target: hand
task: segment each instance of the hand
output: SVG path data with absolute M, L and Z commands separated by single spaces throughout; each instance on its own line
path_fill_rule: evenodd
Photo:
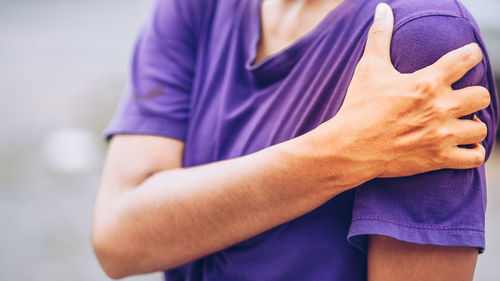
M 466 169 L 480 166 L 484 162 L 485 148 L 479 143 L 486 137 L 487 131 L 486 125 L 477 118 L 470 120 L 458 118 L 471 114 L 488 106 L 490 102 L 489 92 L 484 87 L 470 87 L 459 90 L 452 90 L 451 85 L 458 80 L 483 59 L 481 49 L 475 44 L 470 44 L 447 54 L 431 66 L 411 74 L 401 74 L 392 66 L 390 58 L 390 46 L 394 22 L 392 12 L 388 5 L 382 4 L 377 7 L 378 14 L 370 30 L 365 52 L 356 69 L 343 105 L 337 115 L 314 130 L 308 136 L 316 153 L 333 157 L 344 157 L 364 164 L 354 171 L 366 173 L 366 177 L 391 177 L 406 176 L 443 168 Z M 327 145 L 340 136 L 346 141 L 341 148 L 332 148 Z M 458 145 L 473 145 L 473 148 L 463 148 Z

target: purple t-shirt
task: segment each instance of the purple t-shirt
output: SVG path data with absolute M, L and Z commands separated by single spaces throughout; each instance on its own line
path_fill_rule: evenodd
M 341 106 L 356 65 L 362 54 L 377 0 L 346 0 L 309 33 L 284 50 L 254 65 L 257 45 L 260 35 L 260 0 L 157 0 L 151 18 L 141 32 L 135 51 L 130 85 L 116 114 L 105 133 L 107 137 L 123 133 L 158 135 L 179 139 L 185 142 L 183 165 L 187 167 L 242 156 L 295 137 L 309 131 L 334 116 Z M 166 280 L 236 281 L 241 280 L 315 280 L 360 281 L 366 279 L 366 236 L 372 234 L 385 235 L 413 243 L 477 247 L 481 252 L 484 248 L 484 216 L 486 204 L 486 188 L 484 167 L 467 170 L 444 170 L 398 179 L 376 179 L 334 198 L 310 213 L 274 228 L 248 240 L 173 270 L 165 271 Z M 394 66 L 402 72 L 412 72 L 431 64 L 447 52 L 475 41 L 485 50 L 479 31 L 469 12 L 455 0 L 393 0 L 387 2 L 393 7 L 396 20 L 391 54 Z M 455 88 L 480 84 L 492 92 L 492 105 L 477 115 L 488 124 L 489 134 L 484 142 L 489 154 L 492 148 L 497 120 L 497 103 L 492 73 L 486 51 L 484 60 L 456 84 Z

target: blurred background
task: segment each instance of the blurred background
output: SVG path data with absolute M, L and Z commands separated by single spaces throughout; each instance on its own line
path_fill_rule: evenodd
M 137 31 L 149 11 L 150 0 L 0 0 L 0 102 L 2 106 L 0 113 L 0 281 L 25 280 L 35 281 L 42 280 L 109 280 L 102 271 L 92 253 L 90 241 L 91 214 L 102 161 L 106 146 L 100 135 L 112 115 L 126 82 L 131 52 Z M 487 218 L 487 252 L 480 256 L 475 277 L 477 281 L 499 281 L 497 272 L 500 259 L 500 153 L 498 147 L 487 165 L 489 190 Z M 500 81 L 500 0 L 463 0 L 475 16 L 482 30 L 497 77 L 498 85 Z M 127 280 L 161 280 L 160 273 L 124 279 Z

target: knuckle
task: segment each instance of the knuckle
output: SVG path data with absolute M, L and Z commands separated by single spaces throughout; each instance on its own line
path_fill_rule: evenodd
M 484 163 L 485 159 L 485 152 L 482 148 L 482 150 L 479 150 L 477 154 L 474 155 L 472 160 L 472 164 L 474 167 L 478 167 L 482 165 Z
M 435 103 L 433 107 L 432 106 L 434 119 L 440 120 L 444 120 L 445 119 L 452 108 L 442 103 Z
M 479 157 L 481 161 L 481 163 L 484 163 L 486 160 L 486 150 L 481 144 L 480 147 L 480 157 Z
M 442 149 L 437 149 L 439 150 L 436 150 L 432 158 L 436 166 L 440 167 L 438 168 L 443 168 L 449 165 L 452 160 L 450 156 L 447 151 Z
M 437 92 L 438 84 L 437 79 L 429 78 L 430 77 L 422 79 L 416 83 L 415 87 L 415 91 L 423 98 L 429 98 L 435 96 Z
M 451 143 L 450 139 L 456 135 L 456 132 L 450 128 L 444 126 L 440 126 L 438 127 L 432 128 L 425 139 L 427 143 L 427 145 L 435 147 L 435 149 L 440 150 L 444 146 L 446 146 L 446 144 Z
M 435 133 L 429 133 L 422 137 L 420 141 L 420 144 L 426 147 L 427 147 L 428 150 L 430 150 L 432 155 L 435 156 L 435 155 L 438 150 L 438 146 L 436 145 L 438 140 L 437 134 Z
M 470 44 L 458 50 L 458 52 L 457 57 L 458 55 L 457 61 L 471 66 L 476 64 L 482 60 L 483 56 L 481 48 L 476 44 L 474 43 L 475 44 Z
M 450 139 L 454 137 L 455 135 L 454 131 L 451 130 L 447 128 L 441 127 L 438 129 L 437 130 L 437 136 L 439 140 L 440 141 L 442 142 Z
M 437 152 L 438 154 L 437 156 L 439 156 L 439 152 L 441 150 L 441 146 L 445 138 L 444 137 L 447 133 L 441 128 L 434 128 L 429 134 L 428 133 L 424 139 L 423 137 L 422 143 L 426 145 Z
M 472 49 L 469 51 L 470 50 L 465 50 L 459 53 L 459 60 L 462 62 L 469 63 L 467 62 L 473 61 L 476 56 L 475 55 Z
M 448 108 L 444 109 L 448 112 L 460 112 L 462 109 L 462 105 L 458 102 L 454 102 L 449 104 Z
M 420 117 L 418 124 L 421 126 L 426 126 L 430 124 L 435 121 L 443 121 L 447 119 L 449 108 L 448 108 L 444 105 L 439 103 L 435 103 L 427 107 L 427 110 L 423 112 Z M 434 135 L 438 136 L 439 137 L 444 135 L 442 134 L 448 134 L 448 130 L 446 128 L 442 127 L 438 127 L 433 130 Z
M 486 124 L 482 122 L 480 124 L 480 129 L 479 133 L 480 135 L 481 141 L 485 139 L 487 136 L 488 132 L 488 128 Z
M 384 35 L 385 30 L 383 26 L 376 22 L 375 22 L 370 29 L 368 35 L 370 37 L 377 37 L 382 35 L 383 33 Z
M 486 107 L 491 103 L 491 99 L 489 90 L 483 87 L 478 87 L 478 95 L 480 96 L 481 104 L 482 105 L 485 107 Z

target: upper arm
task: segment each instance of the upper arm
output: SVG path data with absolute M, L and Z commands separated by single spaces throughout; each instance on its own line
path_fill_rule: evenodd
M 356 246 L 368 251 L 368 275 L 370 280 L 471 280 L 478 251 L 484 249 L 484 216 L 486 205 L 486 188 L 484 166 L 475 169 L 463 170 L 443 170 L 426 173 L 410 177 L 390 179 L 375 179 L 356 190 L 352 224 L 348 239 Z M 472 42 L 477 42 L 483 47 L 476 37 L 476 31 L 470 23 L 462 18 L 447 16 L 428 16 L 414 19 L 396 29 L 393 39 L 391 54 L 394 65 L 400 72 L 410 73 L 432 64 L 443 55 L 452 50 Z M 478 85 L 488 88 L 492 95 L 492 105 L 476 114 L 486 123 L 490 134 L 483 144 L 489 153 L 492 147 L 496 125 L 496 101 L 487 55 L 484 60 L 452 86 L 456 88 Z
M 171 138 L 155 136 L 141 135 L 117 135 L 111 139 L 102 174 L 101 189 L 119 189 L 119 190 L 136 187 L 151 175 L 161 171 L 173 169 L 182 167 L 182 159 L 184 143 L 182 141 Z
M 436 281 L 472 281 L 477 258 L 477 250 L 469 247 L 445 247 L 433 245 L 420 245 L 397 240 L 386 236 L 371 236 L 369 240 L 367 277 L 368 281 L 419 281 L 423 280 Z
M 138 38 L 134 51 L 128 86 L 123 95 L 121 103 L 104 133 L 110 144 L 104 167 L 100 186 L 96 202 L 94 226 L 105 225 L 109 210 L 121 192 L 138 186 L 148 177 L 160 171 L 182 167 L 184 141 L 189 121 L 190 99 L 193 82 L 199 29 L 204 6 L 198 1 L 156 0 L 150 17 L 146 22 Z
M 125 192 L 132 189 L 137 188 L 149 177 L 158 172 L 182 167 L 182 159 L 184 143 L 182 141 L 166 137 L 142 135 L 117 135 L 111 139 L 108 151 L 102 172 L 100 185 L 95 204 L 94 229 L 94 234 L 101 229 L 106 229 L 108 225 L 107 220 L 110 219 L 111 211 Z
M 151 16 L 146 22 L 139 35 L 134 50 L 128 86 L 123 95 L 121 103 L 114 116 L 105 131 L 105 135 L 108 140 L 115 134 L 135 134 L 163 136 L 181 140 L 185 139 L 189 118 L 191 94 L 195 76 L 195 67 L 199 32 L 203 10 L 202 4 L 196 5 L 197 1 L 156 0 Z
M 128 87 L 124 93 L 119 107 L 104 133 L 107 139 L 111 140 L 103 175 L 103 186 L 116 185 L 120 186 L 137 185 L 147 177 L 159 171 L 167 169 L 181 167 L 183 145 L 189 121 L 190 99 L 193 82 L 197 47 L 197 36 L 201 23 L 203 10 L 202 4 L 197 1 L 155 0 L 151 15 L 145 24 L 137 40 L 133 56 Z

